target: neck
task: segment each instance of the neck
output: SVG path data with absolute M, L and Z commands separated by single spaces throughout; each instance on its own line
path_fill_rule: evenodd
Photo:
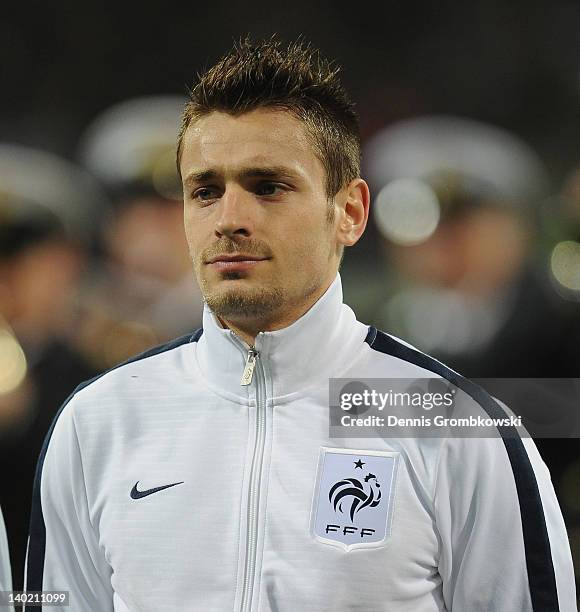
M 322 296 L 327 290 L 332 283 L 332 280 L 324 284 L 298 305 L 291 307 L 287 304 L 284 307 L 283 311 L 267 318 L 254 319 L 242 318 L 237 319 L 217 317 L 223 327 L 230 329 L 250 347 L 254 346 L 256 336 L 261 332 L 278 330 L 289 326 L 305 314 Z

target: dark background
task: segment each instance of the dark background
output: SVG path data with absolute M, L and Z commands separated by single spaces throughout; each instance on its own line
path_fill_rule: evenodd
M 224 53 L 234 39 L 247 32 L 263 38 L 276 32 L 289 40 L 301 35 L 343 65 L 343 80 L 358 103 L 365 137 L 387 121 L 418 114 L 440 112 L 470 116 L 510 128 L 537 147 L 558 178 L 578 156 L 580 64 L 580 5 L 573 1 L 538 2 L 531 1 L 497 2 L 382 3 L 378 6 L 296 1 L 282 5 L 266 2 L 232 3 L 219 0 L 184 8 L 158 3 L 154 5 L 126 3 L 111 7 L 101 3 L 75 3 L 41 4 L 13 3 L 4 9 L 0 27 L 2 95 L 0 99 L 2 138 L 43 147 L 73 157 L 79 134 L 93 117 L 112 103 L 141 94 L 182 93 L 192 84 L 195 73 Z

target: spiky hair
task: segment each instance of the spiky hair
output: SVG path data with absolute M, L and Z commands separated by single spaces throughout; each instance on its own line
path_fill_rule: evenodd
M 299 40 L 285 46 L 273 36 L 268 40 L 256 44 L 247 37 L 234 44 L 233 49 L 208 70 L 200 75 L 190 94 L 190 100 L 185 106 L 177 149 L 177 162 L 179 168 L 184 136 L 191 123 L 215 111 L 224 112 L 235 116 L 260 108 L 269 108 L 287 111 L 304 122 L 309 139 L 326 172 L 326 190 L 329 197 L 334 196 L 341 188 L 360 175 L 360 140 L 358 119 L 354 107 L 338 77 L 339 67 L 325 58 L 309 44 Z

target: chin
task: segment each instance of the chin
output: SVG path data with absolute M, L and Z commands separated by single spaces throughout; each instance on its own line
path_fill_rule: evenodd
M 277 287 L 255 286 L 241 286 L 237 283 L 233 286 L 229 286 L 226 285 L 204 294 L 205 301 L 214 314 L 226 318 L 246 318 L 267 317 L 283 305 L 286 297 L 283 289 Z

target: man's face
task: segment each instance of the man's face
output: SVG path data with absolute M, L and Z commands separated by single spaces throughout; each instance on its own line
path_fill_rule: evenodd
M 258 319 L 265 323 L 279 321 L 287 312 L 297 309 L 332 282 L 338 268 L 340 254 L 335 220 L 325 189 L 325 171 L 307 138 L 304 124 L 286 111 L 260 109 L 236 117 L 216 111 L 189 126 L 184 138 L 181 163 L 184 191 L 184 214 L 186 235 L 197 278 L 206 302 L 216 315 L 232 320 Z

